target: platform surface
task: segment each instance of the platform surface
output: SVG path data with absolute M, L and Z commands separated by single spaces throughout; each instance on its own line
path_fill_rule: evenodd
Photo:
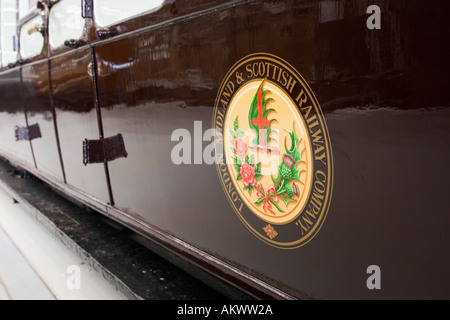
M 70 250 L 29 214 L 24 206 L 15 200 L 0 187 L 0 300 L 90 300 L 94 299 L 107 300 L 111 299 L 118 300 L 126 299 L 126 297 L 99 275 L 89 266 L 84 263 L 80 257 Z
M 108 300 L 112 299 L 145 300 L 213 300 L 244 299 L 248 298 L 229 286 L 225 286 L 214 278 L 203 273 L 176 257 L 164 254 L 132 231 L 116 223 L 99 213 L 73 202 L 59 194 L 48 185 L 31 175 L 0 158 L 0 299 L 33 299 Z

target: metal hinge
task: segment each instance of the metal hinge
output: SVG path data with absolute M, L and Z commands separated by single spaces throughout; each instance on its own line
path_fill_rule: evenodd
M 15 126 L 15 137 L 16 141 L 24 140 L 26 141 L 30 141 L 37 138 L 41 138 L 42 137 L 40 129 L 39 124 L 36 123 L 36 124 L 28 126 L 23 127 L 19 126 Z
M 82 17 L 85 18 L 93 18 L 93 1 L 91 0 L 82 0 Z
M 84 165 L 95 163 L 103 163 L 111 161 L 120 158 L 129 156 L 126 151 L 124 142 L 122 134 L 117 134 L 117 135 L 103 139 L 95 140 L 91 140 L 85 139 L 83 142 L 83 161 Z

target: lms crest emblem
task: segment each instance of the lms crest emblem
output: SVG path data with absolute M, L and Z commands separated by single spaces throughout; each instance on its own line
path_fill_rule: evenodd
M 303 77 L 288 63 L 273 55 L 261 53 L 247 56 L 233 66 L 222 83 L 216 101 L 213 118 L 214 126 L 216 130 L 215 147 L 218 174 L 226 195 L 235 212 L 250 231 L 263 241 L 280 248 L 297 248 L 307 243 L 317 234 L 325 220 L 331 199 L 333 176 L 333 165 L 330 141 L 324 117 L 316 99 Z

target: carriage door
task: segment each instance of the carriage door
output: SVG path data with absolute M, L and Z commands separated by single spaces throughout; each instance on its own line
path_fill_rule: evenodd
M 173 219 L 166 214 L 170 210 L 165 206 L 177 203 L 169 196 L 178 186 L 176 180 L 169 178 L 175 175 L 170 157 L 171 147 L 171 132 L 177 128 L 186 127 L 185 122 L 192 126 L 193 122 L 183 118 L 174 98 L 167 98 L 168 93 L 172 93 L 171 83 L 176 61 L 170 61 L 170 34 L 163 33 L 158 30 L 144 31 L 143 28 L 151 27 L 172 18 L 167 1 L 152 1 L 138 0 L 126 2 L 117 0 L 93 0 L 94 21 L 96 30 L 92 44 L 95 50 L 98 73 L 98 94 L 105 136 L 110 137 L 121 134 L 128 155 L 110 162 L 109 168 L 115 208 L 164 229 L 171 228 L 166 222 Z M 170 212 L 176 215 L 176 209 Z
M 82 200 L 95 206 L 99 204 L 101 210 L 110 201 L 104 168 L 103 164 L 86 165 L 83 158 L 83 141 L 93 139 L 99 139 L 99 126 L 95 103 L 93 80 L 91 49 L 89 45 L 89 20 L 82 17 L 81 0 L 63 0 L 56 3 L 51 7 L 49 17 L 49 51 L 50 59 L 49 63 L 51 79 L 53 104 L 55 109 L 57 129 L 59 133 L 61 155 L 64 166 L 67 184 L 75 189 L 77 196 L 82 196 Z
M 25 141 L 17 141 L 15 135 L 15 126 L 20 127 L 26 126 L 26 121 L 22 102 L 20 94 L 20 68 L 19 63 L 16 63 L 17 59 L 17 48 L 13 48 L 13 36 L 15 36 L 17 31 L 17 12 L 15 8 L 15 3 L 9 3 L 2 1 L 0 5 L 2 11 L 0 16 L 2 27 L 0 34 L 1 45 L 0 96 L 0 155 L 11 160 L 19 161 L 23 165 L 34 166 L 34 163 L 29 142 Z
M 46 20 L 44 12 L 36 9 L 34 16 L 21 26 L 19 33 L 20 49 L 20 58 L 22 62 L 21 74 L 22 78 L 22 92 L 23 102 L 26 114 L 27 126 L 22 132 L 18 132 L 18 139 L 22 139 L 29 140 L 31 145 L 34 156 L 36 168 L 40 171 L 43 176 L 62 182 L 64 181 L 64 176 L 59 156 L 54 121 L 54 111 L 51 105 L 49 84 L 48 63 L 46 51 Z M 21 136 L 24 132 L 27 136 Z
M 211 70 L 217 66 L 209 57 L 221 57 L 220 52 L 214 53 L 214 46 L 201 38 L 204 27 L 201 20 L 187 19 L 175 24 L 178 18 L 189 14 L 191 10 L 200 11 L 215 5 L 216 1 L 201 1 L 193 5 L 178 1 L 144 1 L 94 0 L 94 20 L 96 31 L 92 44 L 95 48 L 98 73 L 98 94 L 105 136 L 122 135 L 127 154 L 127 158 L 120 158 L 110 162 L 109 170 L 116 208 L 145 222 L 176 234 L 181 238 L 199 242 L 210 238 L 208 232 L 218 234 L 214 228 L 195 233 L 194 228 L 184 228 L 193 220 L 206 221 L 214 218 L 210 213 L 216 210 L 217 202 L 204 200 L 221 193 L 219 184 L 206 187 L 202 183 L 207 175 L 216 176 L 215 167 L 202 162 L 201 155 L 193 150 L 189 158 L 193 165 L 178 166 L 172 161 L 173 133 L 181 132 L 190 134 L 192 143 L 196 138 L 195 151 L 203 151 L 209 144 L 203 134 L 211 125 L 213 103 L 207 99 L 217 94 L 212 92 L 216 79 L 210 77 Z M 197 46 L 191 45 L 189 41 L 195 41 Z M 191 190 L 203 190 L 196 193 Z
M 2 61 L 2 68 L 0 71 L 0 146 L 0 155 L 11 160 L 17 161 L 24 166 L 29 166 L 34 167 L 34 160 L 31 152 L 30 143 L 27 141 L 18 141 L 16 133 L 18 129 L 26 127 L 26 120 L 21 95 L 21 89 L 20 68 L 19 63 L 16 63 L 17 58 L 13 57 L 14 63 L 10 61 Z M 8 20 L 15 21 L 15 16 Z M 12 37 L 8 39 L 12 44 Z M 8 62 L 11 62 L 8 68 Z

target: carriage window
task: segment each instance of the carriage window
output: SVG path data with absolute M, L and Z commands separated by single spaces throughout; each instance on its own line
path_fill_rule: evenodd
M 163 5 L 164 0 L 134 0 L 130 1 L 116 0 L 94 0 L 94 13 L 96 24 L 101 27 L 108 26 L 137 15 L 146 12 L 159 9 Z
M 16 34 L 17 30 L 17 18 L 18 18 L 16 5 L 15 1 L 0 1 L 0 6 L 1 10 L 0 17 L 0 54 L 3 66 L 8 65 L 8 63 L 12 63 L 17 61 L 17 51 L 14 38 L 13 42 L 13 37 L 15 38 Z
M 24 24 L 21 28 L 20 33 L 20 53 L 22 58 L 25 59 L 30 58 L 39 54 L 42 52 L 44 45 L 44 38 L 41 32 L 42 28 L 43 20 L 41 16 L 37 16 L 32 19 Z
M 50 11 L 49 22 L 49 40 L 51 48 L 56 48 L 62 46 L 66 40 L 72 40 L 70 39 L 79 40 L 83 35 L 85 21 L 82 17 L 81 12 L 81 0 L 62 0 L 54 5 Z

